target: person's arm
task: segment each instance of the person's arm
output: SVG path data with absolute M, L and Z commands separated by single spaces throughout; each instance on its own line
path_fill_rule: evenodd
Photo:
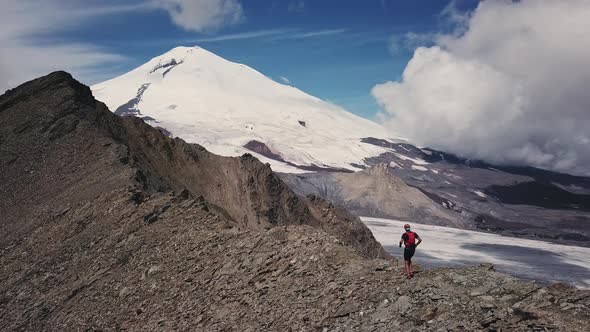
M 402 246 L 403 240 L 403 236 L 401 240 L 400 238 L 399 244 L 400 249 Z
M 416 233 L 416 237 L 417 241 L 416 246 L 418 246 L 422 241 L 422 240 Z

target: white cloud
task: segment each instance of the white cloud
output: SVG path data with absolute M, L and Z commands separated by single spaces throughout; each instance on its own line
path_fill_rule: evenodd
M 283 76 L 279 76 L 279 80 L 286 84 L 290 85 L 291 83 L 291 82 L 287 77 Z
M 91 43 L 56 42 L 54 37 L 65 31 L 71 30 L 105 16 L 161 10 L 166 10 L 170 15 L 174 23 L 188 30 L 201 31 L 209 30 L 236 23 L 243 18 L 242 8 L 238 0 L 143 0 L 123 5 L 98 5 L 69 0 L 3 0 L 0 18 L 2 25 L 0 29 L 0 93 L 25 81 L 61 69 L 69 71 L 78 79 L 88 84 L 103 80 L 110 77 L 118 64 L 125 60 L 124 56 L 101 48 Z
M 109 74 L 106 70 L 98 71 L 99 66 L 111 64 L 125 60 L 124 56 L 104 50 L 92 44 L 80 43 L 50 42 L 48 36 L 74 27 L 98 15 L 110 14 L 118 12 L 124 12 L 138 9 L 131 6 L 95 8 L 77 7 L 72 4 L 65 6 L 61 1 L 49 0 L 43 2 L 22 0 L 5 0 L 0 11 L 0 19 L 2 26 L 0 34 L 0 93 L 25 81 L 48 73 L 55 70 L 64 69 L 72 72 L 78 78 L 88 83 L 105 78 Z
M 585 0 L 523 0 L 518 2 L 494 0 L 481 3 L 471 15 L 453 15 L 457 22 L 464 20 L 465 27 L 459 36 L 455 33 L 439 36 L 434 47 L 418 48 L 405 69 L 401 82 L 389 82 L 373 87 L 372 94 L 386 111 L 380 117 L 394 133 L 408 136 L 419 144 L 442 149 L 469 157 L 500 163 L 531 165 L 563 172 L 590 175 L 590 67 L 590 39 L 585 35 L 590 29 L 590 2 Z
M 287 8 L 289 12 L 295 12 L 300 13 L 304 11 L 305 9 L 305 2 L 302 0 L 294 0 L 289 3 Z
M 242 21 L 244 18 L 243 8 L 238 0 L 153 0 L 153 4 L 158 7 L 165 9 L 170 15 L 174 23 L 187 30 L 196 31 L 216 30 L 224 26 L 236 24 Z
M 451 0 L 439 15 L 440 18 L 446 20 L 446 23 L 454 25 L 454 35 L 460 34 L 466 31 L 468 27 L 470 18 L 472 13 L 470 12 L 463 12 L 457 9 L 456 0 Z M 496 1 L 498 0 L 491 0 Z

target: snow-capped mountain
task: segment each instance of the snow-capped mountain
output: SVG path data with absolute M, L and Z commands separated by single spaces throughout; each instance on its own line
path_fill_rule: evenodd
M 295 173 L 320 168 L 358 170 L 366 158 L 376 156 L 388 151 L 384 148 L 361 142 L 362 137 L 387 137 L 384 128 L 373 122 L 350 113 L 337 106 L 305 93 L 297 88 L 276 82 L 248 66 L 228 61 L 200 47 L 178 47 L 121 76 L 93 86 L 92 90 L 96 98 L 106 103 L 109 108 L 118 114 L 139 116 L 154 126 L 161 127 L 191 143 L 198 143 L 214 153 L 229 156 L 253 153 L 264 162 L 269 162 L 275 171 Z
M 270 165 L 298 193 L 322 196 L 361 215 L 397 219 L 408 219 L 430 223 L 485 230 L 512 236 L 532 237 L 590 246 L 590 178 L 575 177 L 537 169 L 501 166 L 463 159 L 446 152 L 415 146 L 404 140 L 389 138 L 384 127 L 303 92 L 294 87 L 276 82 L 250 67 L 228 61 L 199 47 L 178 47 L 121 76 L 91 87 L 95 96 L 117 114 L 141 117 L 147 122 L 189 142 L 200 144 L 217 155 L 234 156 L 250 153 Z M 324 171 L 359 171 L 366 170 L 355 175 Z

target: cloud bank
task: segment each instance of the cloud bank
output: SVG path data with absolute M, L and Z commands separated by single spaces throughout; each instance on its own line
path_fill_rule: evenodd
M 586 36 L 590 28 L 590 2 L 585 0 L 523 0 L 518 2 L 497 0 L 489 0 L 480 3 L 477 9 L 463 20 L 460 34 L 439 35 L 433 47 L 419 47 L 405 69 L 401 81 L 384 83 L 374 87 L 371 92 L 384 110 L 380 117 L 393 132 L 408 137 L 415 143 L 456 153 L 466 157 L 481 159 L 496 163 L 528 165 L 575 174 L 590 175 L 590 39 Z

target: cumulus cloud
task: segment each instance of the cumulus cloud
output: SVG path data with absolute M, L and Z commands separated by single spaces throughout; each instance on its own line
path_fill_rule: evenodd
M 243 9 L 239 0 L 155 0 L 153 4 L 166 10 L 170 15 L 174 23 L 185 29 L 198 32 L 217 29 L 227 25 L 232 25 L 238 23 L 243 20 L 244 16 Z
M 465 25 L 460 34 L 455 33 L 437 36 L 434 46 L 418 48 L 405 69 L 401 81 L 384 83 L 373 88 L 372 93 L 384 110 L 380 117 L 394 133 L 404 135 L 418 144 L 496 163 L 529 165 L 574 174 L 590 175 L 590 66 L 590 39 L 585 35 L 590 29 L 590 2 L 583 0 L 532 0 L 512 1 L 490 0 L 481 3 L 473 13 L 461 16 Z

